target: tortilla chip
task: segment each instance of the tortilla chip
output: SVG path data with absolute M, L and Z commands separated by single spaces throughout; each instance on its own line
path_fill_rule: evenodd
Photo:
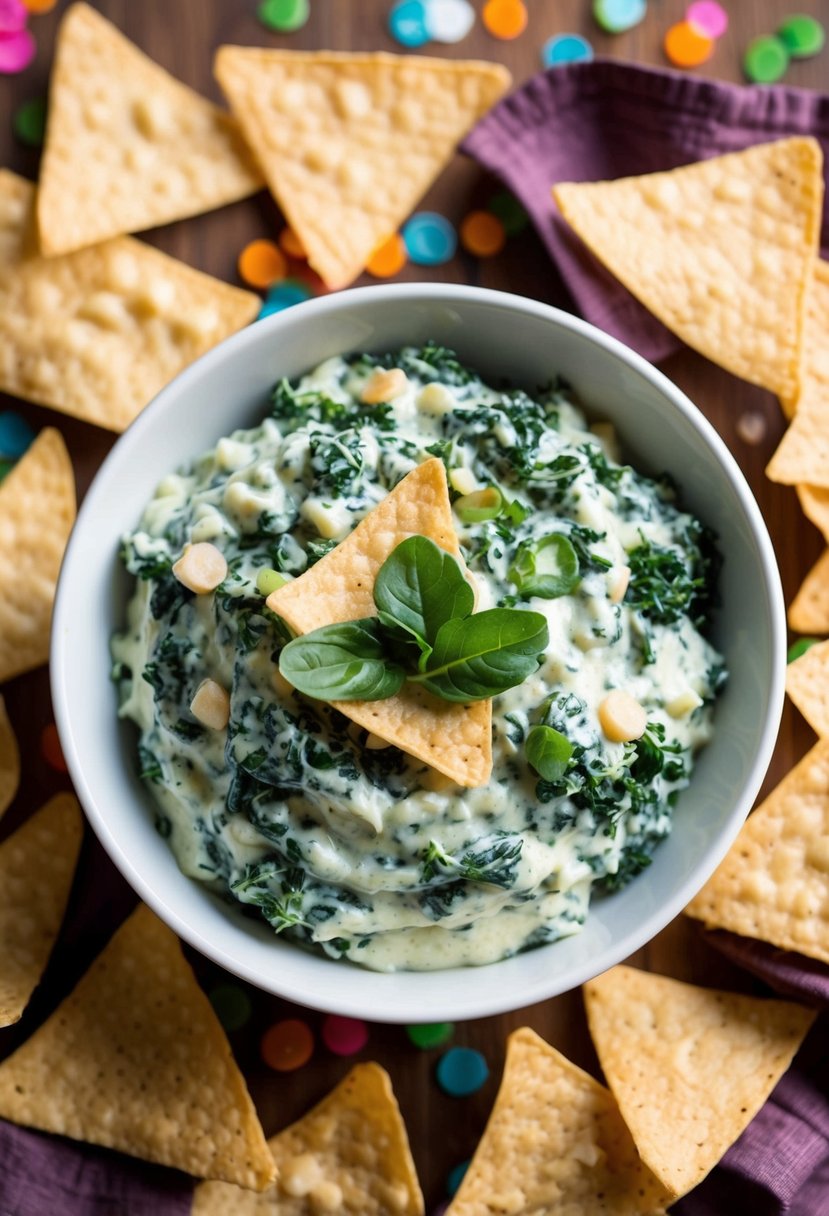
M 592 1216 L 647 1216 L 663 1212 L 669 1196 L 642 1163 L 611 1093 L 526 1027 L 509 1035 L 504 1075 L 492 1113 L 471 1164 L 446 1216 L 533 1216 L 537 1213 L 577 1213 Z
M 48 122 L 40 175 L 37 208 L 41 250 L 47 255 L 66 253 L 121 234 L 135 232 L 208 211 L 251 194 L 265 185 L 233 118 L 170 75 L 140 51 L 105 18 L 83 2 L 70 6 L 60 24 L 50 85 Z
M 38 254 L 34 228 L 34 187 L 9 171 L 0 170 L 0 390 L 116 431 L 122 431 L 161 388 L 194 359 L 254 318 L 262 304 L 260 298 L 207 276 L 138 241 L 124 236 L 59 258 L 46 259 Z
M 268 1142 L 279 1172 L 276 1186 L 263 1195 L 253 1195 L 222 1183 L 203 1183 L 195 1192 L 192 1216 L 318 1216 L 322 1212 L 335 1211 L 343 1216 L 422 1216 L 424 1204 L 408 1142 L 406 1130 L 386 1071 L 374 1062 L 357 1064 L 339 1085 L 307 1115 Z
M 788 609 L 788 619 L 790 627 L 793 631 L 804 634 L 829 634 L 829 548 L 821 556 L 807 575 Z
M 0 1116 L 28 1126 L 101 1145 L 194 1174 L 262 1189 L 276 1178 L 274 1164 L 244 1082 L 210 1002 L 198 986 L 175 936 L 142 904 L 116 933 L 73 991 L 44 1024 L 0 1066 Z
M 728 371 L 790 399 L 798 393 L 807 290 L 817 252 L 823 193 L 822 156 L 819 144 L 812 138 L 789 138 L 664 172 L 604 182 L 557 185 L 552 191 L 562 213 L 591 251 L 653 314 L 686 343 Z
M 60 433 L 54 428 L 45 428 L 0 485 L 0 584 L 4 588 L 0 600 L 0 682 L 46 663 L 49 655 L 51 615 L 56 583 L 64 551 L 76 514 L 75 485 L 71 462 Z
M 329 624 L 376 616 L 372 589 L 380 567 L 396 546 L 412 535 L 424 535 L 460 560 L 460 550 L 453 524 L 444 465 L 433 457 L 408 474 L 348 537 L 301 576 L 270 594 L 266 603 L 298 636 Z M 484 785 L 489 778 L 492 767 L 491 699 L 466 705 L 439 700 L 417 685 L 406 685 L 398 695 L 379 701 L 333 702 L 335 708 L 359 725 L 466 787 Z
M 583 987 L 590 1030 L 603 1071 L 643 1161 L 674 1196 L 685 1194 L 703 1180 L 757 1113 L 788 1066 L 817 1014 L 785 1001 L 760 999 L 702 988 L 625 966 L 616 966 Z
M 788 664 L 786 674 L 786 692 L 818 736 L 822 738 L 829 737 L 829 640 L 810 647 L 799 659 Z
M 0 819 L 15 798 L 20 782 L 20 757 L 16 737 L 7 712 L 4 699 L 0 695 Z
M 807 517 L 823 535 L 829 545 L 829 489 L 804 484 L 796 487 L 802 510 Z
M 375 248 L 392 235 L 447 164 L 459 140 L 504 92 L 512 80 L 506 68 L 498 64 L 374 53 L 301 52 L 225 46 L 218 49 L 214 72 L 266 177 L 267 183 L 286 219 L 307 251 L 309 263 L 332 289 L 346 286 L 362 271 Z
M 83 833 L 83 823 L 79 805 L 74 795 L 63 793 L 55 796 L 0 845 L 0 1028 L 19 1020 L 44 972 L 62 923 L 73 879 Z
M 729 853 L 710 880 L 684 911 L 689 915 L 702 920 L 709 928 L 721 928 L 829 963 L 829 740 L 820 740 L 746 821 Z
M 774 481 L 786 484 L 806 483 L 829 488 L 829 263 L 818 260 L 815 264 L 813 279 L 809 294 L 804 339 L 802 382 L 796 402 L 782 402 L 787 413 L 794 418 L 766 469 L 767 476 Z

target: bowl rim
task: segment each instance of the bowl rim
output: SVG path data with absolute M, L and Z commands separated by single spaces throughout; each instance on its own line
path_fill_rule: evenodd
M 418 1021 L 414 1008 L 406 1012 L 377 1008 L 375 998 L 360 997 L 360 984 L 344 983 L 337 998 L 317 999 L 312 985 L 285 981 L 277 968 L 272 976 L 236 957 L 201 933 L 196 915 L 189 919 L 168 905 L 140 868 L 136 868 L 112 831 L 86 779 L 85 766 L 75 744 L 67 687 L 63 677 L 70 642 L 63 623 L 70 610 L 69 585 L 81 534 L 98 513 L 98 499 L 108 490 L 109 471 L 122 458 L 121 453 L 186 391 L 231 354 L 258 347 L 285 323 L 287 314 L 293 324 L 299 316 L 317 322 L 331 312 L 348 311 L 370 295 L 373 301 L 400 303 L 478 304 L 530 315 L 590 341 L 646 379 L 702 437 L 738 499 L 750 531 L 767 598 L 772 672 L 762 724 L 749 774 L 714 844 L 707 849 L 704 860 L 673 890 L 671 897 L 644 918 L 635 932 L 601 950 L 599 971 L 593 957 L 568 967 L 566 984 L 557 983 L 560 973 L 553 968 L 521 989 L 519 1004 L 511 995 L 511 985 L 488 984 L 485 992 L 455 999 L 441 1007 L 430 999 L 429 1020 L 457 1021 L 513 1011 L 571 990 L 640 949 L 679 914 L 716 869 L 731 846 L 755 800 L 771 760 L 783 707 L 786 645 L 786 621 L 783 594 L 775 554 L 762 514 L 742 471 L 718 432 L 687 395 L 647 360 L 615 338 L 573 315 L 535 299 L 475 286 L 424 282 L 361 287 L 318 297 L 251 324 L 208 351 L 162 388 L 118 439 L 97 470 L 82 503 L 64 555 L 55 598 L 50 645 L 50 685 L 56 723 L 72 783 L 92 827 L 111 860 L 134 891 L 184 941 L 231 974 L 281 998 L 322 1011 L 390 1023 Z M 481 968 L 452 968 L 435 972 L 391 972 L 387 979 L 406 982 L 406 976 L 458 974 L 472 970 L 490 971 L 500 963 L 490 963 Z M 308 954 L 321 965 L 343 967 L 339 961 Z M 353 967 L 348 974 L 384 975 Z

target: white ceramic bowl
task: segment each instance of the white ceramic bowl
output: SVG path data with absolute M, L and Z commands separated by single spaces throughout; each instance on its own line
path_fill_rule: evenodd
M 755 500 L 723 442 L 684 394 L 639 356 L 586 323 L 530 299 L 468 287 L 422 284 L 366 288 L 323 297 L 254 324 L 207 354 L 166 387 L 115 445 L 83 503 L 64 561 L 55 608 L 51 657 L 54 709 L 69 770 L 89 820 L 111 857 L 137 892 L 183 939 L 228 970 L 270 992 L 322 1010 L 390 1022 L 458 1020 L 519 1008 L 568 990 L 630 955 L 675 917 L 703 884 L 727 851 L 755 798 L 770 759 L 782 707 L 785 640 L 783 601 L 773 551 Z M 109 638 L 122 622 L 130 584 L 117 559 L 119 537 L 135 525 L 161 477 L 238 427 L 252 425 L 266 413 L 269 389 L 280 376 L 294 377 L 334 354 L 363 349 L 382 351 L 431 338 L 448 346 L 483 374 L 532 389 L 558 372 L 570 382 L 589 409 L 615 424 L 635 465 L 645 471 L 669 471 L 677 478 L 686 505 L 717 531 L 725 559 L 714 639 L 730 667 L 730 682 L 716 710 L 715 737 L 698 759 L 690 788 L 681 795 L 672 836 L 658 847 L 652 865 L 619 894 L 596 900 L 581 934 L 489 966 L 422 973 L 378 974 L 316 955 L 284 940 L 181 874 L 171 850 L 154 829 L 151 799 L 136 774 L 134 726 L 117 722 L 115 689 L 110 680 Z

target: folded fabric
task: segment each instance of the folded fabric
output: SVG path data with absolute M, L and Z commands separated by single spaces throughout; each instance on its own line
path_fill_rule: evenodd
M 706 941 L 728 957 L 731 961 L 762 979 L 780 995 L 829 1011 L 829 965 L 793 952 L 780 949 L 768 943 L 751 939 L 726 931 L 704 931 Z
M 590 63 L 569 65 L 542 72 L 495 106 L 463 141 L 462 149 L 495 175 L 521 200 L 584 318 L 627 344 L 654 362 L 676 351 L 682 344 L 600 265 L 557 213 L 550 188 L 559 181 L 593 181 L 664 170 L 788 135 L 814 135 L 829 159 L 829 97 L 814 92 L 778 86 L 741 86 L 608 60 L 596 60 Z M 824 210 L 824 241 L 829 238 Z

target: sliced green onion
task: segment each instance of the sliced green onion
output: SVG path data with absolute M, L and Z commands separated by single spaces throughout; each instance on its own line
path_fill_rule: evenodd
M 488 487 L 460 497 L 454 504 L 454 509 L 461 521 L 465 524 L 481 522 L 496 518 L 501 512 L 504 505 L 504 497 L 496 487 Z
M 266 597 L 287 583 L 288 579 L 280 573 L 273 569 L 268 567 L 260 569 L 257 574 L 256 583 L 257 592 Z
M 575 747 L 563 734 L 551 727 L 544 725 L 536 725 L 531 728 L 526 739 L 525 750 L 528 762 L 539 774 L 546 781 L 557 781 L 563 776 Z
M 520 545 L 514 561 L 508 572 L 508 579 L 514 583 L 524 597 L 536 596 L 550 599 L 569 594 L 576 588 L 580 579 L 578 556 L 570 540 L 562 534 L 555 533 L 535 541 L 525 541 Z

